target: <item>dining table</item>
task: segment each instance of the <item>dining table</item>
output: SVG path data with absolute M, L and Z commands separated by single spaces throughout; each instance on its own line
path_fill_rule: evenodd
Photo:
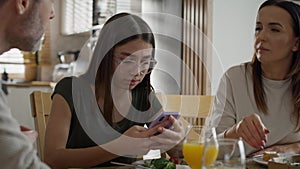
M 254 159 L 250 158 L 247 158 L 246 161 L 246 169 L 266 169 L 269 167 L 266 165 L 260 164 L 252 160 Z M 91 168 L 94 169 L 133 169 L 136 167 L 126 166 L 111 166 L 109 167 L 101 167 Z M 190 168 L 186 166 L 184 167 L 180 166 L 182 167 L 177 167 L 177 169 L 188 169 Z M 80 168 L 70 168 L 73 169 L 82 169 Z
M 249 158 L 247 158 L 246 161 L 246 169 L 266 169 L 269 167 L 266 165 L 255 162 L 251 157 Z

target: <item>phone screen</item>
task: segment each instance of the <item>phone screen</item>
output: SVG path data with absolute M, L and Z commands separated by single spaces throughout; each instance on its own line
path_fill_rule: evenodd
M 174 118 L 178 119 L 180 117 L 180 113 L 178 112 L 163 112 L 161 113 L 150 123 L 149 128 L 153 128 L 155 126 L 168 119 L 171 114 Z M 172 124 L 171 124 L 167 126 L 164 127 L 166 128 L 170 128 Z

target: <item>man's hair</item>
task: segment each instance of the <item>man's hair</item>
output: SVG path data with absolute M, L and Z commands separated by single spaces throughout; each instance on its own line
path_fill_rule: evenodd
M 8 0 L 0 0 L 0 6 L 1 8 L 3 4 L 4 5 Z

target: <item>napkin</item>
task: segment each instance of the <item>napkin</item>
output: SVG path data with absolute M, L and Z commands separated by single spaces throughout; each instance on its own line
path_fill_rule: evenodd
M 146 160 L 157 159 L 161 158 L 161 153 L 159 149 L 155 150 L 149 150 L 149 152 L 145 155 L 143 155 L 143 160 Z

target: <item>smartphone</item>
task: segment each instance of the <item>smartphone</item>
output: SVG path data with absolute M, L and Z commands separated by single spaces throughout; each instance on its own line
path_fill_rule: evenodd
M 178 112 L 163 112 L 159 114 L 150 124 L 148 128 L 150 128 L 148 129 L 152 128 L 157 125 L 168 119 L 171 114 L 174 118 L 178 119 L 180 117 L 180 113 Z M 172 124 L 168 125 L 164 127 L 168 129 L 172 126 Z

